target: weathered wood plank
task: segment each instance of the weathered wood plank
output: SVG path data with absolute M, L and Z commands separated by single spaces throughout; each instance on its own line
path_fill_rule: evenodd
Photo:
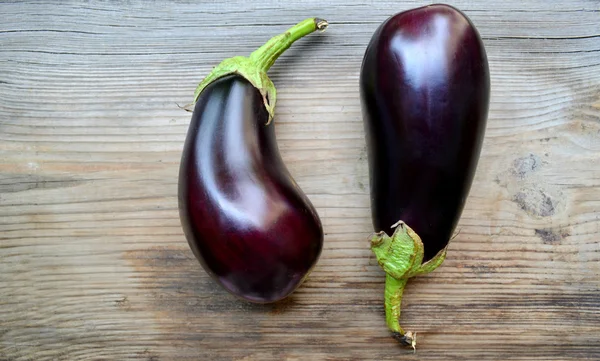
M 484 38 L 490 62 L 493 88 L 488 127 L 479 169 L 447 260 L 439 270 L 409 283 L 404 304 L 403 325 L 420 333 L 418 355 L 398 347 L 385 330 L 382 302 L 384 276 L 368 250 L 366 238 L 371 231 L 366 157 L 358 94 L 358 76 L 365 46 L 378 24 L 393 13 L 424 4 L 417 1 L 364 1 L 351 4 L 310 0 L 297 4 L 263 0 L 220 2 L 2 2 L 0 30 L 0 360 L 348 360 L 595 360 L 600 358 L 600 70 L 600 9 L 597 1 L 503 1 L 490 6 L 486 1 L 458 1 L 453 4 L 468 13 Z M 272 36 L 309 15 L 329 19 L 330 30 L 299 41 L 279 60 L 270 73 L 279 91 L 276 125 L 279 147 L 290 171 L 318 209 L 327 235 L 321 259 L 307 282 L 288 300 L 271 306 L 242 303 L 215 286 L 191 255 L 180 228 L 177 207 L 177 170 L 190 116 L 176 106 L 189 102 L 196 84 L 222 58 L 248 53 Z

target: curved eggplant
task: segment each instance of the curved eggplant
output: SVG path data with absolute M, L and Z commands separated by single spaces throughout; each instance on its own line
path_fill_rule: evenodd
M 298 38 L 326 25 L 322 20 L 308 19 L 268 43 L 247 58 L 236 57 L 223 62 L 200 84 L 183 152 L 179 177 L 179 206 L 181 223 L 191 249 L 206 271 L 226 290 L 246 300 L 261 303 L 275 302 L 288 296 L 303 282 L 319 258 L 323 241 L 322 225 L 315 209 L 295 182 L 282 161 L 276 142 L 274 128 L 270 122 L 274 110 L 275 90 L 265 73 L 277 57 Z
M 377 233 L 372 240 L 372 247 L 386 273 L 386 310 L 388 326 L 399 340 L 406 344 L 414 344 L 414 335 L 403 332 L 398 323 L 402 293 L 405 283 L 410 277 L 433 270 L 443 262 L 448 244 L 458 222 L 472 182 L 484 136 L 490 96 L 490 82 L 487 58 L 483 43 L 474 25 L 462 12 L 448 5 L 439 4 L 418 8 L 397 14 L 386 20 L 375 32 L 365 52 L 360 77 L 361 103 L 368 147 L 373 225 Z

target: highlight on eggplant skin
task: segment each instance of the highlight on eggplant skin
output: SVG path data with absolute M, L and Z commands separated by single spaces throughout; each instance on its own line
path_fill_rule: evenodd
M 427 271 L 432 271 L 431 265 L 443 262 L 448 244 L 455 231 L 471 186 L 481 150 L 487 119 L 490 95 L 490 81 L 487 57 L 483 42 L 473 23 L 460 10 L 445 4 L 435 4 L 398 13 L 381 24 L 375 32 L 365 52 L 360 77 L 361 104 L 368 152 L 372 218 L 374 229 L 378 236 L 374 236 L 374 244 L 381 244 L 385 235 L 391 244 L 410 248 L 423 253 L 421 260 Z M 402 280 L 414 276 L 418 265 L 409 259 L 395 261 L 408 273 L 399 276 Z M 389 329 L 401 338 L 404 334 L 397 321 L 390 317 L 388 323 Z M 399 306 L 404 285 L 394 284 L 395 289 L 385 289 L 398 295 L 393 306 Z
M 321 253 L 323 242 L 322 224 L 314 207 L 293 179 L 281 158 L 275 137 L 274 126 L 271 120 L 274 114 L 275 88 L 266 73 L 277 57 L 295 41 L 312 32 L 327 27 L 327 21 L 315 18 L 307 19 L 272 39 L 248 57 L 237 57 L 226 59 L 213 70 L 198 87 L 194 98 L 195 104 L 181 159 L 178 187 L 179 210 L 182 227 L 191 250 L 209 275 L 226 290 L 244 300 L 259 303 L 275 302 L 287 297 L 302 284 L 315 265 Z

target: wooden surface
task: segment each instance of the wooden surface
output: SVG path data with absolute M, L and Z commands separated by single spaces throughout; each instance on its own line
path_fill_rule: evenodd
M 0 28 L 0 360 L 403 360 L 600 360 L 600 3 L 596 1 L 454 1 L 477 25 L 487 47 L 493 87 L 488 126 L 478 171 L 460 223 L 460 235 L 452 242 L 445 264 L 432 274 L 410 281 L 404 301 L 402 325 L 420 333 L 417 355 L 396 345 L 385 328 L 382 303 L 384 274 L 371 256 L 366 238 L 371 233 L 367 168 L 358 94 L 358 77 L 364 48 L 377 25 L 393 13 L 426 4 L 418 1 L 364 1 L 351 4 L 310 0 L 292 4 L 281 1 L 193 2 L 130 1 L 124 2 L 64 1 L 2 2 Z M 196 83 L 223 58 L 246 54 L 295 22 L 311 16 L 327 18 L 331 24 L 327 32 L 302 39 L 281 58 L 270 73 L 279 90 L 276 129 L 280 150 L 291 172 L 317 208 L 327 233 L 322 257 L 308 280 L 290 299 L 274 305 L 254 305 L 238 301 L 215 285 L 192 256 L 180 228 L 176 198 L 178 165 L 190 115 L 176 107 L 190 102 Z

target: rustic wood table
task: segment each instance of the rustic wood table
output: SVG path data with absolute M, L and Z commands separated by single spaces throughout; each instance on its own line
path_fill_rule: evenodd
M 367 247 L 370 224 L 368 173 L 358 91 L 358 76 L 365 47 L 377 25 L 393 13 L 423 5 L 421 1 L 364 1 L 353 3 L 309 0 L 294 4 L 282 1 L 142 1 L 45 1 L 0 3 L 0 297 L 0 361 L 43 360 L 600 360 L 600 3 L 596 1 L 458 1 L 452 3 L 471 17 L 485 40 L 491 68 L 492 99 L 485 141 L 476 177 L 446 263 L 432 274 L 411 280 L 405 294 L 402 324 L 419 333 L 418 353 L 399 347 L 386 330 L 382 305 L 384 276 Z M 330 20 L 329 30 L 298 41 L 269 72 L 279 91 L 276 130 L 280 149 L 291 173 L 318 209 L 326 234 L 323 254 L 309 279 L 291 298 L 273 305 L 256 305 L 238 301 L 214 284 L 193 257 L 181 230 L 177 208 L 177 177 L 181 151 L 191 115 L 177 107 L 190 102 L 195 86 L 222 58 L 247 54 L 272 36 L 303 19 L 314 15 Z

